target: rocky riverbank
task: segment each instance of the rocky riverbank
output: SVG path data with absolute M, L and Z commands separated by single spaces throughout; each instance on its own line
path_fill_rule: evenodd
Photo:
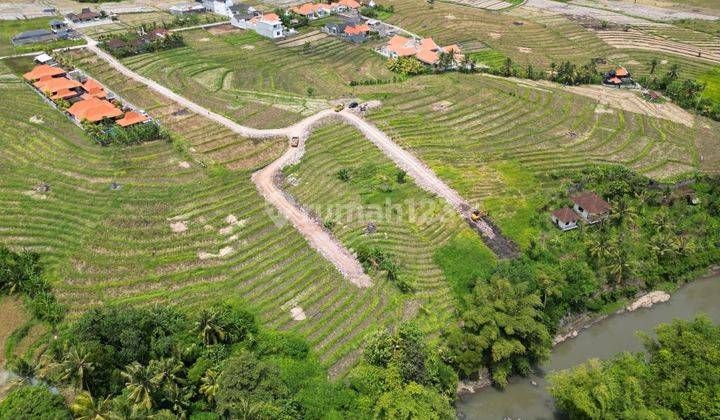
M 671 294 L 666 291 L 659 290 L 646 293 L 638 297 L 627 305 L 610 314 L 598 314 L 584 313 L 576 315 L 565 321 L 554 338 L 552 343 L 553 347 L 561 343 L 578 336 L 581 332 L 606 319 L 611 316 L 619 315 L 628 312 L 632 312 L 642 308 L 649 308 L 656 304 L 666 302 L 671 299 Z M 492 384 L 489 373 L 486 369 L 482 369 L 478 374 L 478 378 L 470 380 L 460 381 L 458 385 L 458 395 L 471 394 L 489 386 Z M 699 279 L 716 276 L 720 273 L 720 266 L 712 266 L 706 275 L 700 277 Z

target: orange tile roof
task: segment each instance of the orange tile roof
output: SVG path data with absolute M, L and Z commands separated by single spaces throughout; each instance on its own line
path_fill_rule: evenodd
M 614 84 L 621 84 L 622 82 L 622 80 L 616 77 L 612 78 L 608 81 Z
M 340 0 L 339 3 L 340 4 L 352 9 L 356 9 L 360 8 L 361 5 L 356 1 L 354 0 Z
M 415 57 L 419 60 L 428 64 L 433 64 L 439 61 L 439 57 L 438 53 L 433 50 L 429 49 L 422 49 L 416 53 Z
M 81 120 L 87 120 L 91 122 L 98 122 L 105 118 L 116 118 L 123 114 L 121 110 L 111 103 L 106 100 L 95 98 L 90 98 L 74 103 L 67 111 L 72 115 Z
M 410 39 L 399 35 L 394 35 L 390 40 L 387 46 L 387 50 L 395 53 L 399 56 L 411 56 L 417 54 L 417 48 L 409 44 L 413 44 Z
M 306 16 L 315 12 L 316 10 L 316 6 L 312 3 L 306 3 L 299 6 L 292 8 L 291 10 L 296 13 L 300 15 Z
M 623 67 L 619 67 L 618 69 L 617 67 L 615 74 L 619 77 L 624 77 L 629 75 L 628 71 L 624 68 Z
M 65 89 L 58 91 L 55 95 L 51 96 L 52 101 L 53 100 L 66 99 L 74 97 L 80 94 L 76 91 L 68 89 Z
M 33 81 L 49 77 L 60 76 L 58 75 L 66 74 L 64 70 L 58 67 L 55 67 L 43 64 L 35 66 L 31 71 L 24 74 L 23 77 L 29 81 Z
M 34 86 L 46 93 L 54 94 L 62 90 L 65 90 L 80 87 L 81 85 L 80 83 L 74 80 L 63 77 L 54 78 L 46 78 L 34 83 Z
M 370 27 L 366 24 L 360 24 L 362 25 L 351 26 L 347 26 L 345 27 L 344 32 L 349 35 L 357 35 L 366 33 L 370 31 Z
M 98 89 L 103 89 L 103 87 L 100 83 L 95 80 L 91 78 L 88 78 L 83 85 L 82 85 L 85 90 L 90 91 Z
M 266 13 L 268 14 L 264 14 L 263 17 L 264 20 L 269 22 L 276 21 L 280 19 L 278 15 L 274 13 Z
M 122 119 L 116 120 L 116 123 L 121 126 L 125 127 L 139 123 L 144 122 L 149 120 L 149 117 L 140 113 L 133 111 L 128 111 Z

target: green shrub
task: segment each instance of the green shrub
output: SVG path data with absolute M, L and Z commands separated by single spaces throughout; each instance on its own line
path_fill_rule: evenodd
M 70 411 L 66 407 L 64 399 L 61 395 L 53 394 L 47 387 L 41 386 L 25 386 L 12 391 L 5 398 L 0 404 L 0 419 L 7 419 L 38 420 L 68 420 L 72 418 Z

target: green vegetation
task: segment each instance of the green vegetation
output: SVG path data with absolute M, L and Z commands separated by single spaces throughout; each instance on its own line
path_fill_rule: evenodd
M 482 367 L 488 367 L 495 383 L 502 388 L 510 373 L 527 374 L 531 365 L 545 358 L 550 348 L 550 335 L 555 333 L 563 317 L 581 312 L 601 312 L 621 300 L 662 284 L 676 284 L 692 278 L 720 260 L 718 249 L 720 220 L 720 191 L 716 178 L 699 179 L 690 187 L 684 186 L 676 190 L 652 187 L 650 180 L 621 167 L 610 166 L 550 175 L 558 184 L 554 190 L 542 192 L 546 199 L 536 210 L 539 216 L 529 222 L 541 231 L 519 259 L 498 262 L 492 270 L 478 273 L 462 293 L 460 323 L 445 333 L 444 359 L 468 377 Z M 570 232 L 560 232 L 551 224 L 547 212 L 568 204 L 567 191 L 580 188 L 595 191 L 611 203 L 612 211 L 608 220 Z M 452 278 L 460 277 L 451 270 Z
M 136 32 L 131 32 L 120 35 L 107 36 L 110 38 L 101 44 L 102 47 L 116 57 L 121 58 L 133 56 L 149 52 L 155 52 L 168 50 L 184 46 L 183 37 L 177 33 L 169 33 L 152 40 L 146 37 L 140 35 Z M 108 45 L 108 40 L 119 40 L 125 43 L 126 47 L 114 48 Z
M 45 386 L 25 386 L 17 389 L 8 394 L 0 404 L 0 418 L 14 419 L 41 420 L 67 420 L 72 417 L 70 412 L 66 406 L 62 396 L 51 393 Z
M 416 75 L 426 73 L 430 70 L 424 64 L 417 59 L 413 57 L 399 57 L 394 59 L 388 59 L 387 64 L 387 68 L 391 71 L 407 76 L 408 75 Z
M 467 56 L 472 59 L 479 64 L 487 66 L 492 70 L 499 70 L 506 61 L 507 57 L 500 52 L 492 49 L 485 49 L 480 51 L 467 53 Z
M 661 76 L 645 77 L 640 77 L 640 82 L 648 88 L 662 91 L 677 104 L 682 107 L 690 110 L 718 121 L 720 121 L 720 99 L 716 92 L 719 85 L 720 75 L 717 70 L 702 75 L 699 82 L 679 77 L 678 66 L 674 66 L 665 74 Z M 711 89 L 706 95 L 705 91 L 706 85 L 702 82 L 706 80 L 710 82 Z
M 43 275 L 39 260 L 39 255 L 28 251 L 16 253 L 0 245 L 0 293 L 7 295 L 21 295 L 25 297 L 27 306 L 35 317 L 52 325 L 57 325 L 62 319 L 66 309 L 58 303 L 47 278 Z
M 670 324 L 662 324 L 655 329 L 657 339 L 643 334 L 645 353 L 633 354 L 623 353 L 610 360 L 602 361 L 594 359 L 573 369 L 552 374 L 550 391 L 555 399 L 557 407 L 571 418 L 639 418 L 690 419 L 713 418 L 720 415 L 720 409 L 717 398 L 717 385 L 720 380 L 719 359 L 717 349 L 720 344 L 720 328 L 712 324 L 711 320 L 705 316 L 698 316 L 692 321 L 675 320 Z
M 283 188 L 322 222 L 333 221 L 328 225 L 335 236 L 349 248 L 354 250 L 375 282 L 373 293 L 367 295 L 370 300 L 362 303 L 363 312 L 367 311 L 360 320 L 347 320 L 352 326 L 371 316 L 376 324 L 390 322 L 398 315 L 388 311 L 392 308 L 411 314 L 425 332 L 437 331 L 450 319 L 453 309 L 452 293 L 445 277 L 435 261 L 436 251 L 456 235 L 468 236 L 473 235 L 452 209 L 447 208 L 444 202 L 420 189 L 408 178 L 400 173 L 394 163 L 351 126 L 329 126 L 317 129 L 307 140 L 305 153 L 301 162 L 284 170 L 285 181 Z M 491 253 L 481 241 L 475 245 L 492 260 Z
M 137 144 L 149 141 L 160 140 L 169 140 L 170 136 L 168 132 L 164 130 L 155 122 L 150 122 L 124 127 L 111 123 L 106 125 L 101 123 L 95 124 L 86 122 L 83 127 L 97 142 L 105 146 L 112 144 L 128 145 Z
M 50 29 L 50 22 L 55 17 L 48 17 L 46 18 L 25 19 L 17 20 L 0 20 L 0 56 L 4 56 L 16 54 L 20 54 L 38 51 L 49 50 L 71 46 L 84 44 L 86 42 L 82 39 L 76 40 L 64 40 L 20 46 L 13 46 L 11 40 L 13 36 L 26 31 L 38 29 Z

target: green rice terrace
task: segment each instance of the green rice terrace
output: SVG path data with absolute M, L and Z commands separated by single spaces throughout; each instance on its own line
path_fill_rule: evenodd
M 171 88 L 175 91 L 241 123 L 258 128 L 284 127 L 329 106 L 326 100 L 312 98 L 316 94 L 321 98 L 334 98 L 350 92 L 349 82 L 392 78 L 393 74 L 387 70 L 383 58 L 369 50 L 352 46 L 337 39 L 320 34 L 301 36 L 277 45 L 251 32 L 233 32 L 214 35 L 208 29 L 182 32 L 187 46 L 159 53 L 145 54 L 123 60 L 124 64 L 139 73 Z
M 174 144 L 159 142 L 127 149 L 98 147 L 62 114 L 48 106 L 37 94 L 3 68 L 0 99 L 3 124 L 0 133 L 3 210 L 0 225 L 0 241 L 44 253 L 49 261 L 59 299 L 72 305 L 71 317 L 100 302 L 124 302 L 142 305 L 169 303 L 194 311 L 214 301 L 249 301 L 268 325 L 301 331 L 322 353 L 322 360 L 331 366 L 347 356 L 368 329 L 400 317 L 404 311 L 398 293 L 386 286 L 361 290 L 345 281 L 290 225 L 276 225 L 277 217 L 265 204 L 250 181 L 249 170 L 277 156 L 276 148 L 237 137 L 223 128 L 186 112 L 171 111 L 172 106 L 121 78 L 93 59 L 77 56 L 77 64 L 127 99 L 156 114 L 164 107 L 169 113 L 159 116 L 175 138 Z M 303 323 L 293 321 L 290 310 L 298 305 L 309 315 Z M 40 182 L 50 185 L 50 192 L 39 193 L 35 188 Z M 204 169 L 204 162 L 222 162 Z M 110 183 L 117 183 L 121 188 L 113 190 Z M 340 363 L 340 372 L 350 366 Z

